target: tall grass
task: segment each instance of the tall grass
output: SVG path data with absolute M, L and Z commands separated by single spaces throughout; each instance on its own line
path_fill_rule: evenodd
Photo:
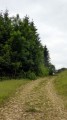
M 0 104 L 6 100 L 13 94 L 14 94 L 17 89 L 18 88 L 22 85 L 23 87 L 24 85 L 25 84 L 29 82 L 29 80 L 3 80 L 5 81 L 0 81 Z
M 67 104 L 67 70 L 65 71 L 60 73 L 57 77 L 54 82 L 55 87 L 59 95 L 61 95 L 64 100 L 66 101 L 66 106 Z

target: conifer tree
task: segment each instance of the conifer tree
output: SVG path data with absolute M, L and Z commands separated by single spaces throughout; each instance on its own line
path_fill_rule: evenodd
M 44 48 L 44 64 L 47 68 L 48 66 L 49 68 L 50 62 L 49 52 L 46 46 Z
M 3 75 L 11 76 L 15 77 L 23 74 L 23 73 L 28 76 L 29 73 L 33 72 L 33 75 L 44 75 L 46 69 L 48 74 L 48 68 L 50 68 L 50 73 L 53 68 L 53 66 L 50 67 L 50 61 L 49 52 L 46 46 L 45 45 L 44 49 L 40 41 L 39 35 L 37 31 L 37 29 L 33 21 L 30 22 L 29 17 L 26 15 L 22 20 L 19 16 L 19 14 L 16 15 L 16 17 L 12 17 L 10 18 L 7 10 L 6 9 L 5 13 L 0 13 L 0 76 Z

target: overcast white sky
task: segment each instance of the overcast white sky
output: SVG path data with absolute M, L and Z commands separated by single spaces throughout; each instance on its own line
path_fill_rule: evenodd
M 67 0 L 0 0 L 0 12 L 1 10 L 5 11 L 5 9 L 8 9 L 9 11 L 9 13 L 12 17 L 12 15 L 16 15 L 18 12 L 21 18 L 23 18 L 26 14 L 30 17 L 31 21 L 33 19 L 36 26 L 38 30 L 38 32 L 40 35 L 40 37 L 42 45 L 45 45 L 46 44 L 48 48 L 50 53 L 51 61 L 56 67 L 56 68 L 67 67 Z

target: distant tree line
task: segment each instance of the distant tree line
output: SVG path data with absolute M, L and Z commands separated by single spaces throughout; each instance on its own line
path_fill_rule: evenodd
M 56 69 L 56 73 L 60 73 L 67 70 L 67 68 L 61 68 L 57 70 Z
M 5 13 L 0 12 L 0 77 L 4 76 L 15 77 L 27 77 L 33 79 L 37 76 L 44 76 L 49 74 L 53 74 L 53 73 L 55 69 L 54 64 L 53 66 L 50 62 L 49 52 L 46 46 L 43 47 L 41 43 L 40 42 L 39 33 L 38 35 L 36 27 L 33 21 L 30 22 L 29 17 L 27 16 L 25 16 L 23 20 L 19 17 L 19 14 L 16 15 L 16 17 L 9 17 L 8 11 L 6 9 Z

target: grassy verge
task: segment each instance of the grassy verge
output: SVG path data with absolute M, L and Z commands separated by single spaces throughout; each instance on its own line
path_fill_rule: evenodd
M 63 99 L 65 103 L 66 108 L 67 106 L 67 71 L 63 71 L 65 72 L 60 73 L 56 78 L 54 82 L 55 87 L 59 95 L 61 95 L 61 96 Z
M 27 82 L 28 84 L 29 80 L 3 80 L 5 81 L 0 81 L 0 104 L 1 104 L 6 100 L 12 95 L 15 93 L 18 88 L 22 85 L 23 87 Z

